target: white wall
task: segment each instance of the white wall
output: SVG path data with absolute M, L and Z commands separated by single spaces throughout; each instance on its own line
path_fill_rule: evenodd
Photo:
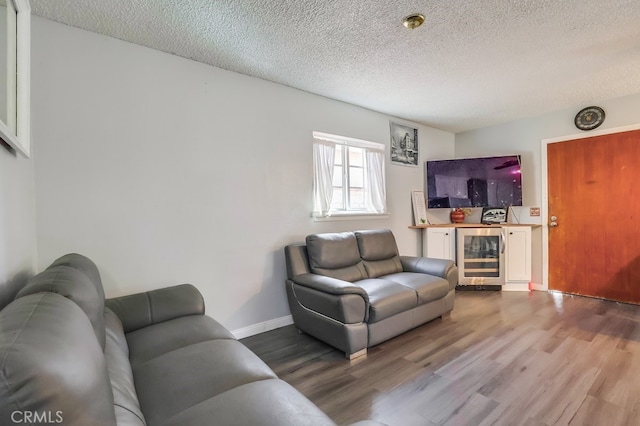
M 34 200 L 35 195 L 33 173 L 33 162 L 18 155 L 0 140 L 0 310 L 2 306 L 1 301 L 10 301 L 23 282 L 35 273 L 37 252 L 36 252 Z M 7 119 L 6 48 L 6 23 L 3 27 L 5 32 L 0 31 L 0 83 L 0 119 L 6 123 Z M 6 6 L 1 6 L 0 11 L 0 22 L 6 22 Z
M 509 154 L 522 154 L 523 202 L 525 206 L 542 207 L 542 173 L 547 173 L 542 168 L 541 156 L 542 150 L 542 140 L 574 135 L 582 138 L 590 133 L 577 130 L 574 125 L 574 118 L 577 112 L 587 105 L 581 105 L 574 108 L 554 112 L 536 117 L 532 117 L 456 135 L 455 152 L 456 157 L 487 156 Z M 605 122 L 597 129 L 598 131 L 639 124 L 640 120 L 640 93 L 620 98 L 592 102 L 604 109 L 606 114 Z M 532 282 L 542 284 L 542 233 L 547 231 L 546 225 L 534 231 Z
M 36 261 L 35 210 L 34 199 L 35 195 L 33 173 L 33 161 L 19 157 L 0 141 L 0 300 L 5 296 L 13 295 L 20 285 L 35 272 Z
M 419 253 L 420 232 L 406 228 L 412 221 L 410 191 L 423 188 L 422 167 L 411 168 L 387 164 L 388 219 L 314 223 L 310 217 L 312 170 L 311 134 L 314 130 L 389 144 L 389 117 L 364 109 L 48 21 L 34 17 L 32 43 L 34 132 L 38 137 L 35 169 L 39 263 L 41 269 L 62 254 L 73 251 L 85 254 L 99 264 L 107 296 L 116 296 L 189 281 L 203 292 L 208 313 L 234 331 L 289 315 L 284 289 L 285 270 L 283 246 L 301 240 L 309 233 L 384 227 L 394 230 L 401 253 L 410 255 Z M 454 135 L 419 125 L 421 160 L 453 156 Z

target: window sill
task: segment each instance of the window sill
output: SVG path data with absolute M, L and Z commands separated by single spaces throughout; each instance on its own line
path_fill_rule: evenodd
M 342 221 L 357 220 L 380 219 L 386 219 L 391 216 L 387 213 L 382 214 L 368 213 L 345 213 L 343 214 L 334 214 L 330 216 L 317 217 L 313 217 L 314 222 L 319 222 Z

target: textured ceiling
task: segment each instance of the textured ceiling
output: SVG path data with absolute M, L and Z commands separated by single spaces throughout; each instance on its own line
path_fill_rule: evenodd
M 45 18 L 174 54 L 225 69 L 257 77 L 452 132 L 464 131 L 566 108 L 580 108 L 603 100 L 640 92 L 640 0 L 428 0 L 343 0 L 31 0 L 33 13 Z M 421 12 L 426 18 L 425 25 L 409 31 L 401 25 L 402 17 Z

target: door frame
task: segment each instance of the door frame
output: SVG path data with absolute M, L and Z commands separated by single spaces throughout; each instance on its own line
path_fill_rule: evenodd
M 549 291 L 549 265 L 548 248 L 549 240 L 548 235 L 549 231 L 548 222 L 549 224 L 548 213 L 548 170 L 547 147 L 549 144 L 571 140 L 580 139 L 635 130 L 640 130 L 640 123 L 632 125 L 596 130 L 558 137 L 543 139 L 541 141 L 541 189 L 542 201 L 541 210 L 542 232 L 542 284 L 532 283 L 532 290 Z

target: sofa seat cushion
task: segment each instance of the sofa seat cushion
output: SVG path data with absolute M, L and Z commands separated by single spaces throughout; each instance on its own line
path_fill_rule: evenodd
M 449 290 L 449 282 L 442 278 L 422 273 L 404 272 L 383 276 L 384 279 L 400 284 L 413 290 L 417 293 L 418 301 L 418 305 L 420 305 L 445 297 Z
M 189 345 L 206 341 L 220 339 L 234 339 L 233 335 L 219 323 L 210 317 L 202 315 L 191 315 L 148 326 L 126 334 L 129 350 L 129 357 L 133 367 L 148 361 L 164 354 Z
M 313 273 L 351 282 L 363 279 L 368 277 L 359 252 L 358 245 L 355 235 L 349 231 L 344 233 L 334 233 L 314 234 L 306 237 L 306 244 L 308 255 L 310 269 Z
M 146 362 L 133 366 L 134 379 L 141 408 L 148 425 L 155 425 L 206 400 L 238 386 L 256 381 L 276 378 L 275 373 L 252 352 L 238 341 L 229 339 L 219 339 L 206 341 L 185 346 L 156 357 Z
M 203 401 L 162 422 L 161 426 L 176 426 L 210 424 L 233 426 L 259 425 L 270 426 L 290 426 L 321 425 L 334 426 L 334 422 L 318 408 L 287 383 L 278 379 L 268 379 L 245 384 Z
M 372 279 L 367 279 L 356 282 L 355 284 L 363 288 L 368 293 L 370 305 L 367 322 L 374 323 L 402 312 L 415 308 L 417 305 L 417 298 L 416 291 L 404 285 L 385 279 L 376 278 Z

